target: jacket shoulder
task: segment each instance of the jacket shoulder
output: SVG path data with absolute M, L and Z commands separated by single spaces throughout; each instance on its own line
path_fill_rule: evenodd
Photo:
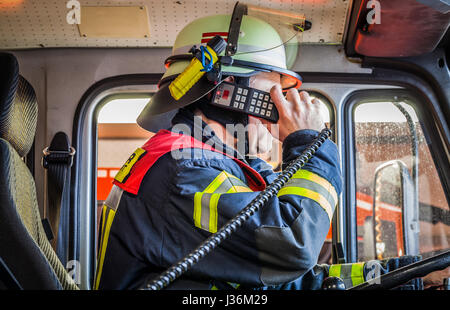
M 184 183 L 183 177 L 185 174 L 179 172 L 191 171 L 194 175 L 197 169 L 205 172 L 204 168 L 208 168 L 212 170 L 226 171 L 234 175 L 239 178 L 246 178 L 238 165 L 230 158 L 218 152 L 196 148 L 188 148 L 170 151 L 157 158 L 152 156 L 142 148 L 138 148 L 129 158 L 118 172 L 113 183 L 127 192 L 136 195 L 139 193 L 141 186 L 148 188 L 148 184 L 152 184 L 152 186 L 162 190 L 161 185 L 170 187 L 172 183 Z M 186 182 L 192 182 L 191 176 L 189 176 Z

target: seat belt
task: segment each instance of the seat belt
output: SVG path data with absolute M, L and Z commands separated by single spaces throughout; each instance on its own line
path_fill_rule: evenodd
M 57 132 L 53 138 L 49 146 L 43 150 L 43 166 L 47 171 L 47 186 L 48 216 L 52 229 L 55 233 L 55 239 L 52 245 L 55 247 L 55 251 L 63 266 L 66 266 L 68 260 L 69 254 L 70 222 L 70 194 L 71 168 L 73 161 L 73 157 L 75 153 L 75 149 L 70 144 L 68 136 L 63 132 Z

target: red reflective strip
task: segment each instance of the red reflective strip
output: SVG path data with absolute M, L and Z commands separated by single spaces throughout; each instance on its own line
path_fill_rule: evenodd
M 202 33 L 202 38 L 201 43 L 208 43 L 214 36 L 218 35 L 224 37 L 224 40 L 227 41 L 228 32 L 208 32 L 206 33 Z
M 213 38 L 209 38 L 207 39 L 203 39 L 202 38 L 201 43 L 207 43 Z M 227 42 L 227 38 L 223 38 L 225 39 L 223 40 Z
M 202 38 L 207 37 L 213 37 L 217 35 L 224 36 L 228 36 L 228 32 L 208 32 L 206 33 L 202 33 Z

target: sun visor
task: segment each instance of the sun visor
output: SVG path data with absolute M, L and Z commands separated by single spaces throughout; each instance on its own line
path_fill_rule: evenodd
M 266 69 L 280 73 L 282 88 L 286 90 L 290 88 L 299 88 L 301 84 L 301 78 L 296 73 L 289 70 L 294 65 L 299 53 L 299 47 L 303 37 L 303 32 L 311 28 L 311 23 L 306 20 L 304 14 L 293 13 L 259 6 L 245 4 L 237 2 L 235 6 L 233 12 L 228 33 L 228 45 L 224 55 L 232 56 L 235 61 L 231 67 L 224 66 L 222 70 L 225 74 L 234 75 L 240 75 L 240 69 L 253 67 L 257 71 Z M 260 36 L 260 32 L 264 33 L 264 40 L 260 40 Z M 253 75 L 256 71 L 250 71 Z M 249 67 L 246 66 L 252 63 Z
M 159 85 L 159 90 L 155 93 L 137 118 L 138 125 L 147 130 L 152 130 L 148 129 L 154 117 L 168 112 L 173 110 L 177 110 L 194 102 L 206 95 L 219 85 L 221 83 L 213 84 L 207 79 L 205 74 L 184 96 L 177 100 L 173 98 L 168 87 L 173 80 L 169 79 L 165 82 Z
M 162 129 L 168 129 L 172 124 L 171 120 L 172 122 L 173 117 L 177 114 L 178 110 L 177 108 L 177 110 L 173 110 L 168 112 L 156 115 L 154 115 L 140 116 L 137 121 L 138 125 L 142 128 L 148 131 L 155 133 Z

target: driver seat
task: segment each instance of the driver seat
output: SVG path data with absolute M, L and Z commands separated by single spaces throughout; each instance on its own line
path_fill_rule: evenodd
M 8 269 L 18 287 L 14 288 L 51 290 L 62 289 L 79 289 L 62 265 L 48 240 L 42 224 L 37 201 L 34 179 L 22 158 L 28 153 L 32 146 L 34 139 L 37 121 L 37 103 L 35 93 L 32 87 L 19 73 L 19 68 L 17 60 L 12 54 L 0 53 L 0 198 L 0 257 L 3 267 Z M 6 281 L 0 281 L 0 288 L 11 288 Z

